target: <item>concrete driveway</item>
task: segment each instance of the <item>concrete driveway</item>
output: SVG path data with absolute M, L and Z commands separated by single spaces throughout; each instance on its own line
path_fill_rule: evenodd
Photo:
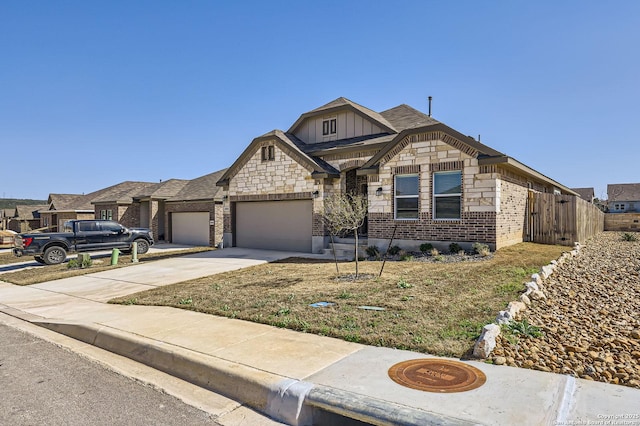
M 238 248 L 234 247 L 221 250 L 216 250 L 142 263 L 121 268 L 31 285 L 29 288 L 43 290 L 50 293 L 56 293 L 78 297 L 98 302 L 105 302 L 115 297 L 119 297 L 145 290 L 193 279 L 248 267 L 290 257 L 307 257 L 324 258 L 323 256 L 304 253 L 250 249 Z

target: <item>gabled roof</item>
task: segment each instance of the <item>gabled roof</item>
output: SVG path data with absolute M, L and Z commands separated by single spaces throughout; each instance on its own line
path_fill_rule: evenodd
M 190 182 L 188 180 L 170 179 L 169 180 L 155 184 L 147 186 L 133 197 L 135 199 L 149 198 L 156 199 L 165 199 L 173 197 L 175 195 Z
M 46 210 L 48 207 L 48 205 L 17 205 L 14 213 L 14 217 L 18 219 L 25 220 L 36 219 L 40 217 L 39 210 Z
M 437 133 L 437 137 L 453 147 L 477 159 L 480 165 L 497 165 L 529 176 L 535 180 L 544 182 L 555 187 L 568 194 L 578 195 L 567 187 L 508 156 L 478 141 L 455 130 L 425 114 L 405 104 L 378 113 L 345 98 L 340 97 L 322 106 L 301 115 L 286 133 L 279 130 L 275 130 L 253 140 L 249 146 L 224 174 L 217 185 L 222 186 L 228 185 L 229 181 L 256 151 L 257 145 L 264 141 L 273 139 L 302 165 L 308 168 L 313 176 L 318 178 L 339 176 L 339 171 L 322 159 L 325 155 L 357 151 L 365 151 L 377 152 L 358 170 L 358 174 L 376 173 L 380 164 L 395 156 L 416 134 Z M 378 124 L 385 133 L 381 133 L 325 142 L 307 144 L 295 137 L 294 133 L 306 119 L 345 110 L 350 110 Z
M 274 141 L 284 152 L 310 171 L 313 176 L 324 177 L 331 175 L 339 176 L 339 172 L 332 166 L 321 159 L 311 156 L 304 152 L 301 148 L 307 145 L 291 134 L 287 134 L 279 130 L 274 130 L 254 139 L 238 158 L 226 171 L 217 183 L 218 186 L 227 186 L 230 178 L 235 175 L 240 168 L 252 157 L 257 150 L 259 144 L 265 141 Z
M 362 167 L 364 169 L 375 167 L 402 142 L 404 141 L 407 136 L 417 133 L 440 132 L 448 137 L 448 142 L 459 149 L 465 151 L 470 155 L 477 157 L 491 157 L 504 156 L 504 154 L 485 145 L 468 136 L 466 136 L 442 123 L 435 121 L 435 122 L 424 126 L 407 128 L 398 134 Z
M 179 192 L 170 198 L 167 199 L 168 202 L 180 201 L 213 200 L 222 200 L 222 188 L 216 186 L 216 184 L 228 169 L 223 169 L 189 181 L 182 188 Z
M 90 201 L 91 204 L 106 203 L 110 203 L 129 204 L 133 202 L 133 198 L 139 194 L 145 192 L 151 192 L 157 183 L 130 181 L 126 181 L 95 192 L 91 194 L 93 195 Z
M 389 121 L 379 113 L 349 100 L 348 98 L 340 97 L 322 106 L 301 115 L 298 119 L 290 128 L 286 133 L 294 134 L 297 129 L 306 119 L 320 115 L 332 114 L 345 109 L 351 110 L 369 120 L 374 122 L 380 127 L 386 130 L 390 133 L 397 133 L 397 131 Z
M 84 195 L 76 194 L 49 194 L 48 201 L 48 210 L 57 210 L 61 211 L 66 210 L 83 210 L 85 206 L 83 200 Z M 91 209 L 90 207 L 87 209 Z
M 405 104 L 402 104 L 398 106 L 382 112 L 379 114 L 390 122 L 398 132 L 412 128 L 417 128 L 432 124 L 438 123 L 438 121 L 427 115 Z
M 589 187 L 587 188 L 571 188 L 574 192 L 578 193 L 579 196 L 583 199 L 591 203 L 595 195 L 595 191 L 593 187 Z
M 630 183 L 628 184 L 611 184 L 607 185 L 607 189 L 608 199 L 609 202 L 624 201 L 640 201 L 640 183 Z

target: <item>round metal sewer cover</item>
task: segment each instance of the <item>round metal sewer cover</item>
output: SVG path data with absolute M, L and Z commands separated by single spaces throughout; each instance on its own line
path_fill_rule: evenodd
M 460 362 L 448 360 L 432 359 L 417 359 L 405 361 L 394 365 L 388 371 L 390 378 L 399 384 L 411 388 L 431 392 L 445 393 L 460 392 L 471 390 L 482 386 L 486 381 L 486 377 L 484 373 L 476 368 Z

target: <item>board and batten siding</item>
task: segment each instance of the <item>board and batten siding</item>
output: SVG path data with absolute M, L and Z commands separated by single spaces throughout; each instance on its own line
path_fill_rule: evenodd
M 297 138 L 307 143 L 319 143 L 334 140 L 338 140 L 362 136 L 377 134 L 385 132 L 380 127 L 352 111 L 345 111 L 334 114 L 330 114 L 311 119 L 306 120 L 300 128 L 294 133 Z M 336 134 L 327 136 L 323 136 L 323 121 L 332 118 L 336 118 L 337 130 Z

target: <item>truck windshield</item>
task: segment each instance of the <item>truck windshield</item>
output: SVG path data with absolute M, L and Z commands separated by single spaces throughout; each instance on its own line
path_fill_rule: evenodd
M 63 228 L 63 232 L 73 232 L 73 230 L 72 223 L 69 221 L 65 222 L 64 223 Z

